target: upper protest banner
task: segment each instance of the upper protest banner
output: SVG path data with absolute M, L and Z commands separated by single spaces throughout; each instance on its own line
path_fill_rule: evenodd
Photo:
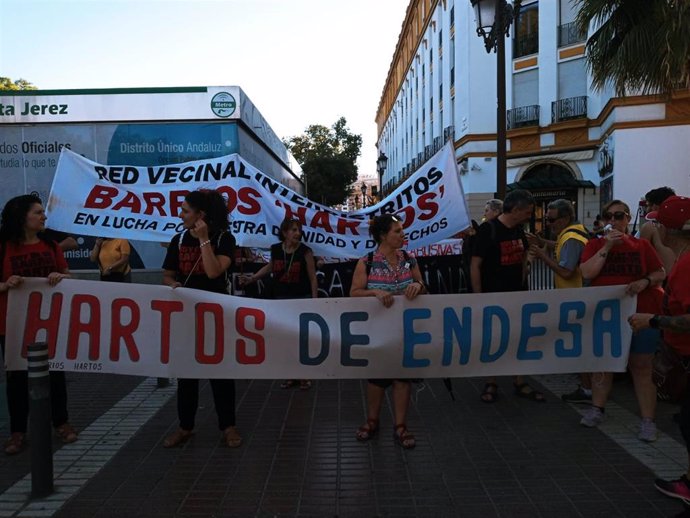
M 635 312 L 636 298 L 625 295 L 625 286 L 463 295 L 424 295 L 410 301 L 399 295 L 389 309 L 374 298 L 303 299 L 299 301 L 250 299 L 183 288 L 134 284 L 102 283 L 67 279 L 51 288 L 45 279 L 27 278 L 21 287 L 9 291 L 6 360 L 8 370 L 26 369 L 26 347 L 33 342 L 47 342 L 52 370 L 100 372 L 161 377 L 263 379 L 388 378 L 423 378 L 622 371 L 626 368 L 632 331 L 625 318 Z
M 236 154 L 216 158 L 171 165 L 150 166 L 106 165 L 96 163 L 66 149 L 61 152 L 47 206 L 49 228 L 71 233 L 146 241 L 168 242 L 182 228 L 178 215 L 185 196 L 191 191 L 199 189 L 216 189 L 228 200 L 231 230 L 240 246 L 268 248 L 277 241 L 281 221 L 287 217 L 301 221 L 304 230 L 302 241 L 313 249 L 316 255 L 349 258 L 362 257 L 375 248 L 375 242 L 368 236 L 369 219 L 381 214 L 397 214 L 403 222 L 410 249 L 414 249 L 437 243 L 468 227 L 470 220 L 457 171 L 453 146 L 449 143 L 388 196 L 376 205 L 352 212 L 341 212 L 314 202 L 293 191 L 257 169 Z

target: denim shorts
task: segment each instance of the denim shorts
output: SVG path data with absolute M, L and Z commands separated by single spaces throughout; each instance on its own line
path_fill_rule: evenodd
M 639 331 L 633 334 L 631 342 L 630 352 L 640 354 L 654 354 L 657 349 L 658 343 L 660 339 L 660 330 L 648 328 Z

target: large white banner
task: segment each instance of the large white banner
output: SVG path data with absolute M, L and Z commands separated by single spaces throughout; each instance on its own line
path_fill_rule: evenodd
M 376 248 L 368 233 L 369 218 L 384 213 L 395 213 L 403 219 L 410 250 L 438 242 L 468 227 L 470 222 L 461 185 L 458 178 L 453 146 L 449 143 L 413 175 L 377 205 L 355 212 L 344 213 L 313 202 L 272 179 L 235 154 L 218 158 L 171 165 L 143 167 L 99 164 L 63 148 L 47 205 L 48 226 L 61 231 L 83 235 L 125 238 L 135 240 L 168 242 L 175 233 L 182 230 L 178 212 L 187 193 L 200 188 L 216 189 L 227 198 L 231 216 L 231 230 L 241 246 L 267 248 L 278 240 L 278 228 L 283 218 L 292 217 L 301 221 L 304 228 L 303 240 L 319 256 L 357 258 Z
M 376 378 L 425 378 L 610 371 L 625 370 L 632 334 L 626 318 L 635 311 L 636 298 L 625 295 L 623 286 L 508 293 L 421 296 L 412 302 L 397 296 L 392 308 L 384 308 L 376 298 L 307 299 L 274 301 L 243 298 L 183 288 L 68 280 L 51 289 L 45 279 L 27 279 L 21 288 L 10 290 L 7 333 L 7 369 L 26 369 L 23 345 L 42 340 L 50 345 L 51 369 L 167 377 L 267 379 Z

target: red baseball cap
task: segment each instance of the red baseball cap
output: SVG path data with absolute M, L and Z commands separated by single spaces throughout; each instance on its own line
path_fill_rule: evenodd
M 680 230 L 690 230 L 690 198 L 682 196 L 672 196 L 663 201 L 658 210 L 647 214 L 646 219 L 657 221 L 669 229 Z

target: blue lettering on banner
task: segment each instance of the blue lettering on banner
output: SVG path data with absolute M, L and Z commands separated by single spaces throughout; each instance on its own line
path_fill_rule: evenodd
M 422 309 L 408 309 L 403 312 L 404 349 L 403 356 L 403 366 L 407 368 L 422 367 L 430 366 L 430 359 L 414 359 L 414 347 L 419 344 L 427 344 L 431 343 L 431 334 L 427 332 L 418 333 L 414 331 L 414 321 L 417 319 L 429 319 L 431 316 L 431 310 L 426 308 Z
M 586 304 L 581 301 L 563 302 L 560 307 L 559 326 L 559 331 L 572 334 L 572 344 L 568 348 L 564 339 L 557 339 L 555 343 L 555 355 L 560 358 L 575 358 L 582 355 L 582 325 L 578 323 L 571 323 L 569 320 L 569 312 L 575 312 L 576 320 L 580 320 L 585 316 L 586 310 Z
M 304 365 L 319 365 L 326 359 L 329 353 L 330 333 L 326 320 L 318 314 L 314 313 L 301 313 L 299 319 L 299 349 L 300 363 Z M 315 324 L 321 329 L 321 348 L 319 354 L 314 357 L 310 357 L 309 352 L 309 326 L 311 322 Z
M 456 312 L 451 306 L 443 309 L 443 350 L 442 365 L 445 366 L 451 365 L 453 352 L 453 346 L 454 340 L 458 345 L 460 352 L 459 365 L 465 365 L 469 362 L 471 347 L 471 318 L 472 314 L 470 306 L 462 308 L 462 324 L 459 320 Z
M 542 326 L 531 326 L 531 316 L 536 313 L 546 313 L 548 310 L 548 305 L 544 303 L 532 303 L 523 305 L 522 310 L 522 314 L 521 331 L 517 354 L 517 360 L 540 360 L 543 356 L 543 352 L 538 350 L 528 351 L 527 346 L 530 338 L 546 335 L 546 327 Z
M 607 299 L 599 302 L 595 308 L 592 325 L 593 333 L 593 352 L 596 357 L 602 357 L 604 354 L 604 336 L 609 334 L 610 338 L 611 357 L 617 358 L 622 355 L 621 318 L 620 301 L 616 299 Z
M 507 351 L 510 332 L 510 324 L 508 314 L 505 309 L 499 306 L 486 306 L 483 311 L 482 334 L 482 345 L 480 359 L 481 363 L 489 363 L 497 360 Z M 493 317 L 497 317 L 499 322 L 500 330 L 500 340 L 498 349 L 492 353 L 491 350 L 491 345 L 493 333 L 492 324 Z
M 353 322 L 364 322 L 368 321 L 369 317 L 368 313 L 364 312 L 347 312 L 342 314 L 340 318 L 341 332 L 341 363 L 343 366 L 366 367 L 369 362 L 365 359 L 353 359 L 351 356 L 351 349 L 353 345 L 369 345 L 370 341 L 369 335 L 365 334 L 352 334 L 350 330 L 350 324 Z

